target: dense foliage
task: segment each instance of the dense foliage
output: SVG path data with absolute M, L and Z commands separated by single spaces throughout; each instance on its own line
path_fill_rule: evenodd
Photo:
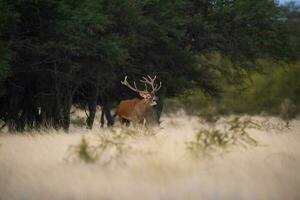
M 186 91 L 177 97 L 169 99 L 166 108 L 169 113 L 176 108 L 184 108 L 189 113 L 199 115 L 205 117 L 209 117 L 214 115 L 227 114 L 242 114 L 240 113 L 257 114 L 276 115 L 286 119 L 291 119 L 300 113 L 300 64 L 298 63 L 291 64 L 281 63 L 277 63 L 265 60 L 258 60 L 256 66 L 262 69 L 264 71 L 255 71 L 248 73 L 248 77 L 240 84 L 228 84 L 224 83 L 222 87 L 223 92 L 220 98 L 217 100 L 206 95 L 200 90 L 196 90 Z
M 225 80 L 231 83 L 239 83 L 247 71 L 254 70 L 256 58 L 268 58 L 284 60 L 297 60 L 299 56 L 299 31 L 290 28 L 295 21 L 288 20 L 290 16 L 297 16 L 297 12 L 293 13 L 289 10 L 281 8 L 273 1 L 263 0 L 107 0 L 0 0 L 0 116 L 2 121 L 6 123 L 11 131 L 21 131 L 27 128 L 37 128 L 43 126 L 68 129 L 70 122 L 70 113 L 72 104 L 88 109 L 87 125 L 92 128 L 97 104 L 101 106 L 110 124 L 113 120 L 110 115 L 109 108 L 115 102 L 136 95 L 120 85 L 120 81 L 126 75 L 133 79 L 148 74 L 152 75 L 157 74 L 163 82 L 163 88 L 160 92 L 161 102 L 156 109 L 159 117 L 162 107 L 162 102 L 165 96 L 173 96 L 188 88 L 199 88 L 207 94 L 219 98 L 220 90 L 219 84 Z M 224 63 L 211 63 L 207 57 L 208 52 L 218 52 L 226 58 L 231 67 Z

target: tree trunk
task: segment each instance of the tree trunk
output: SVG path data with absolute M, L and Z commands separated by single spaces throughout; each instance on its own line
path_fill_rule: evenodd
M 92 129 L 93 125 L 96 112 L 97 103 L 99 91 L 99 89 L 97 85 L 92 87 L 94 87 L 95 88 L 91 89 L 91 94 L 89 95 L 88 106 L 89 111 L 89 115 L 86 121 L 87 123 L 87 127 L 90 129 Z

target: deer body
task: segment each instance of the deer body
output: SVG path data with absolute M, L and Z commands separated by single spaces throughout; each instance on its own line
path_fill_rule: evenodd
M 159 86 L 154 83 L 156 76 L 152 79 L 149 75 L 148 79 L 144 77 L 140 81 L 145 84 L 146 89 L 145 90 L 141 90 L 137 89 L 136 83 L 134 81 L 134 87 L 131 86 L 127 81 L 127 76 L 126 76 L 124 81 L 121 81 L 122 84 L 128 87 L 132 90 L 138 92 L 142 99 L 137 98 L 126 100 L 121 101 L 117 108 L 116 113 L 119 117 L 121 121 L 121 123 L 127 122 L 127 125 L 129 122 L 133 122 L 144 123 L 145 121 L 145 116 L 148 110 L 153 106 L 157 104 L 156 101 L 158 99 L 155 95 L 155 92 L 159 90 L 161 86 L 161 82 Z M 150 92 L 147 91 L 147 84 L 148 84 L 152 87 L 152 91 Z
M 145 114 L 152 106 L 151 107 L 151 103 L 144 99 L 133 98 L 135 99 L 125 100 L 121 101 L 117 109 L 117 113 L 121 120 L 124 119 L 129 121 L 140 122 L 140 123 L 143 122 Z

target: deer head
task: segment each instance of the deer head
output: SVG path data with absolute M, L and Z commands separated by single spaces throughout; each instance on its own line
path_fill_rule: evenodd
M 138 89 L 136 84 L 137 83 L 133 82 L 133 86 L 129 84 L 127 80 L 127 76 L 126 75 L 124 81 L 121 81 L 122 84 L 126 86 L 130 89 L 136 92 L 148 103 L 152 106 L 157 105 L 157 102 L 158 98 L 155 93 L 161 88 L 162 84 L 161 82 L 158 84 L 155 83 L 157 76 L 154 76 L 154 78 L 151 78 L 148 74 L 147 77 L 141 77 L 143 78 L 139 81 L 144 84 L 145 88 L 142 90 Z M 151 91 L 148 91 L 148 86 L 152 87 L 151 88 Z

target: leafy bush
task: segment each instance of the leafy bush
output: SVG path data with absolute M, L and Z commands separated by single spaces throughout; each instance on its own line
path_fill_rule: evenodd
M 74 156 L 80 160 L 86 163 L 90 163 L 96 161 L 98 156 L 96 151 L 95 150 L 96 147 L 95 146 L 91 146 L 87 140 L 86 140 L 83 136 L 78 145 L 70 146 L 69 149 L 69 153 L 70 153 L 67 159 L 73 156 L 74 158 Z
M 109 131 L 98 134 L 96 140 L 87 139 L 83 136 L 78 144 L 70 146 L 67 153 L 66 161 L 78 161 L 88 163 L 98 162 L 104 165 L 121 164 L 126 164 L 123 157 L 131 152 L 131 147 L 128 141 L 129 140 L 139 136 L 147 137 L 148 136 L 154 136 L 156 133 L 154 129 L 147 128 L 141 127 L 124 127 L 121 129 L 110 129 Z
M 238 82 L 240 84 L 232 84 L 224 78 L 219 80 L 222 87 L 223 92 L 220 98 L 213 98 L 206 95 L 200 90 L 187 91 L 179 97 L 171 101 L 174 108 L 180 107 L 186 109 L 189 114 L 198 114 L 204 117 L 210 117 L 211 115 L 222 114 L 239 114 L 243 113 L 254 114 L 258 114 L 265 113 L 273 115 L 277 115 L 287 120 L 295 117 L 300 111 L 300 63 L 289 64 L 285 63 L 278 63 L 268 60 L 257 60 L 256 65 L 256 70 L 247 76 L 242 76 L 243 80 Z
M 214 123 L 212 127 L 204 128 L 200 129 L 196 134 L 194 140 L 187 143 L 187 149 L 194 155 L 198 157 L 200 153 L 205 155 L 215 149 L 220 148 L 225 148 L 229 147 L 233 145 L 241 145 L 245 147 L 251 145 L 255 146 L 258 145 L 257 141 L 250 136 L 247 131 L 247 128 L 252 128 L 254 127 L 258 129 L 259 125 L 247 118 L 241 119 L 243 118 L 236 117 L 228 121 L 225 121 L 224 127 L 226 129 L 222 130 L 216 127 L 221 122 Z
M 288 98 L 290 102 L 289 104 L 293 104 L 294 109 L 287 109 L 291 112 L 299 113 L 300 87 L 300 64 L 298 63 L 289 65 L 285 64 L 280 65 L 272 62 L 273 66 L 266 66 L 266 64 L 263 64 L 265 71 L 264 73 L 255 73 L 251 74 L 248 80 L 244 84 L 237 86 L 232 86 L 227 89 L 223 97 L 221 106 L 225 107 L 228 111 L 232 111 L 236 113 L 246 113 L 255 114 L 263 112 L 267 112 L 268 114 L 272 114 L 279 115 L 282 110 L 282 105 Z M 295 116 L 295 113 L 290 115 L 290 117 Z

